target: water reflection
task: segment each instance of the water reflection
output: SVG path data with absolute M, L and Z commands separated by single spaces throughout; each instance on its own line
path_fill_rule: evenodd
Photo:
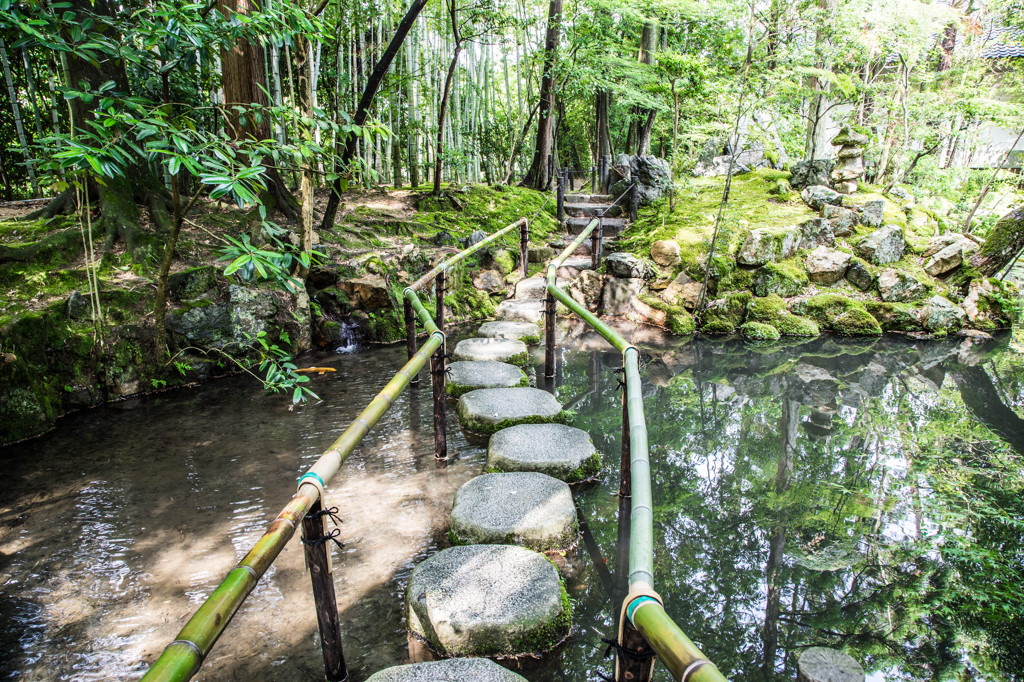
M 735 343 L 682 342 L 643 328 L 625 330 L 644 351 L 645 396 L 654 480 L 656 585 L 670 614 L 732 680 L 793 680 L 797 653 L 814 644 L 845 648 L 879 680 L 1019 679 L 1021 660 L 1022 479 L 1024 362 L 1000 343 L 819 340 L 762 350 Z M 295 479 L 344 428 L 404 360 L 404 349 L 388 348 L 311 359 L 338 371 L 313 378 L 324 402 L 295 410 L 240 379 L 73 415 L 42 439 L 0 450 L 6 470 L 0 485 L 0 675 L 10 679 L 137 678 L 287 500 Z M 449 467 L 439 470 L 434 462 L 430 387 L 424 380 L 401 396 L 331 486 L 329 500 L 341 508 L 343 549 L 332 550 L 346 653 L 354 680 L 409 658 L 403 620 L 404 587 L 412 566 L 446 544 L 447 512 L 455 489 L 482 469 L 484 448 L 463 438 L 449 409 Z M 577 625 L 568 643 L 545 660 L 510 663 L 531 680 L 597 680 L 611 668 L 600 639 L 613 635 L 629 530 L 617 495 L 621 416 L 618 354 L 594 333 L 576 325 L 558 331 L 564 341 L 551 389 L 577 412 L 577 425 L 589 431 L 609 464 L 601 480 L 575 490 L 583 535 L 579 550 L 560 561 L 576 606 Z M 218 643 L 198 679 L 306 679 L 322 671 L 308 577 L 296 542 L 288 547 Z

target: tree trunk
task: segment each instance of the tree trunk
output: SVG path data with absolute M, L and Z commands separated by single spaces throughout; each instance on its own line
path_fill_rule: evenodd
M 434 172 L 432 194 L 440 195 L 443 167 L 443 157 L 445 126 L 448 100 L 458 60 L 462 50 L 462 44 L 457 41 L 446 77 L 442 96 L 439 105 L 437 136 L 436 138 Z M 452 11 L 454 16 L 454 0 L 452 0 Z
M 545 45 L 544 69 L 542 79 L 539 104 L 538 129 L 532 164 L 521 184 L 542 191 L 548 189 L 551 179 L 548 174 L 548 156 L 552 154 L 553 149 L 555 105 L 555 68 L 560 36 L 560 29 L 563 0 L 550 0 Z
M 4 40 L 0 37 L 0 57 L 9 94 L 16 132 L 26 163 L 27 170 L 34 197 L 40 195 L 39 188 L 35 173 L 34 164 L 25 133 L 19 107 L 17 94 L 13 82 L 6 47 Z
M 609 112 L 611 96 L 609 91 L 605 90 L 597 90 L 595 94 L 596 118 L 597 140 L 597 157 L 596 161 L 612 154 L 612 147 L 610 130 L 609 125 Z
M 969 259 L 969 269 L 978 274 L 985 277 L 992 277 L 1009 264 L 1024 247 L 1024 208 L 1017 208 L 1001 218 L 988 236 L 982 248 Z
M 654 53 L 657 48 L 658 42 L 657 38 L 659 31 L 658 24 L 654 21 L 648 21 L 643 25 L 641 40 L 640 62 L 649 66 L 654 67 Z M 656 115 L 654 108 L 640 111 L 640 118 L 645 121 L 639 130 L 636 153 L 639 157 L 648 154 L 652 128 Z
M 353 124 L 363 125 L 368 115 L 369 108 L 390 65 L 396 55 L 422 9 L 426 6 L 428 0 L 413 0 L 406 14 L 398 26 L 392 39 L 374 68 L 363 91 L 357 110 L 353 118 Z M 339 205 L 342 188 L 342 179 L 338 178 L 332 185 L 332 190 L 321 223 L 320 230 L 331 229 Z M 335 171 L 339 172 L 355 156 L 357 137 L 351 134 L 347 139 L 345 150 Z

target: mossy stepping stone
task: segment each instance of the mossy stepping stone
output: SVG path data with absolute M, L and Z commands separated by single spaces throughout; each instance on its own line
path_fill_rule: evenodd
M 549 392 L 529 387 L 481 389 L 468 392 L 460 397 L 457 408 L 462 425 L 467 431 L 483 434 L 492 434 L 503 429 L 519 424 L 534 423 L 564 423 L 566 416 L 560 403 Z
M 551 649 L 569 634 L 572 615 L 571 605 L 557 570 L 549 560 L 541 554 L 520 547 L 503 545 L 469 545 L 450 548 L 436 554 L 414 568 L 409 579 L 406 597 L 409 630 L 442 656 L 511 656 L 542 653 Z
M 599 472 L 602 464 L 601 457 L 588 434 L 580 429 L 560 424 L 524 424 L 501 430 L 493 435 L 489 442 L 487 469 L 506 472 L 521 471 L 535 471 L 572 483 L 591 478 Z
M 510 299 L 499 304 L 495 314 L 497 320 L 504 321 L 517 321 L 528 322 L 539 324 L 543 321 L 544 300 L 516 299 Z
M 528 364 L 528 351 L 526 345 L 521 341 L 514 339 L 486 338 L 473 338 L 460 341 L 456 346 L 452 356 L 455 361 L 494 361 L 523 366 Z
M 439 661 L 419 663 L 391 667 L 375 673 L 368 678 L 366 682 L 526 682 L 525 678 L 485 658 L 454 658 Z
M 565 550 L 575 545 L 578 534 L 578 522 L 572 494 L 567 483 L 537 472 L 487 473 L 463 484 L 456 493 L 450 519 L 450 537 L 455 544 L 514 544 L 538 551 Z
M 461 361 L 448 364 L 448 375 L 445 387 L 448 395 L 457 398 L 470 391 L 485 388 L 525 387 L 529 385 L 529 380 L 521 368 L 504 362 L 488 361 Z
M 493 321 L 484 323 L 477 332 L 481 337 L 490 338 L 516 339 L 528 344 L 539 343 L 541 338 L 541 328 L 536 324 L 527 322 L 507 321 Z

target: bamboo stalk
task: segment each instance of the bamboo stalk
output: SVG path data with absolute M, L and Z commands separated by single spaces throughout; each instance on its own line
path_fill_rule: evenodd
M 436 331 L 431 334 L 418 351 L 302 477 L 297 492 L 235 569 L 231 571 L 189 620 L 172 643 L 167 647 L 142 679 L 149 681 L 177 681 L 190 679 L 198 670 L 203 660 L 252 589 L 294 534 L 302 519 L 320 497 L 320 487 L 314 480 L 327 484 L 359 443 L 389 408 L 414 375 L 422 369 L 431 354 L 444 344 L 443 332 Z
M 417 291 L 427 283 L 434 280 L 437 274 L 444 271 L 503 236 L 516 228 L 529 222 L 527 218 L 522 218 L 517 221 L 499 230 L 493 234 L 436 266 L 407 288 L 406 291 Z

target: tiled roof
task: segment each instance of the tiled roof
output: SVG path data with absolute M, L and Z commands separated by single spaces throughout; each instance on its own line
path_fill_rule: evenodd
M 983 38 L 982 57 L 991 59 L 1020 57 L 1024 57 L 1024 30 L 999 26 L 993 24 L 986 28 Z

